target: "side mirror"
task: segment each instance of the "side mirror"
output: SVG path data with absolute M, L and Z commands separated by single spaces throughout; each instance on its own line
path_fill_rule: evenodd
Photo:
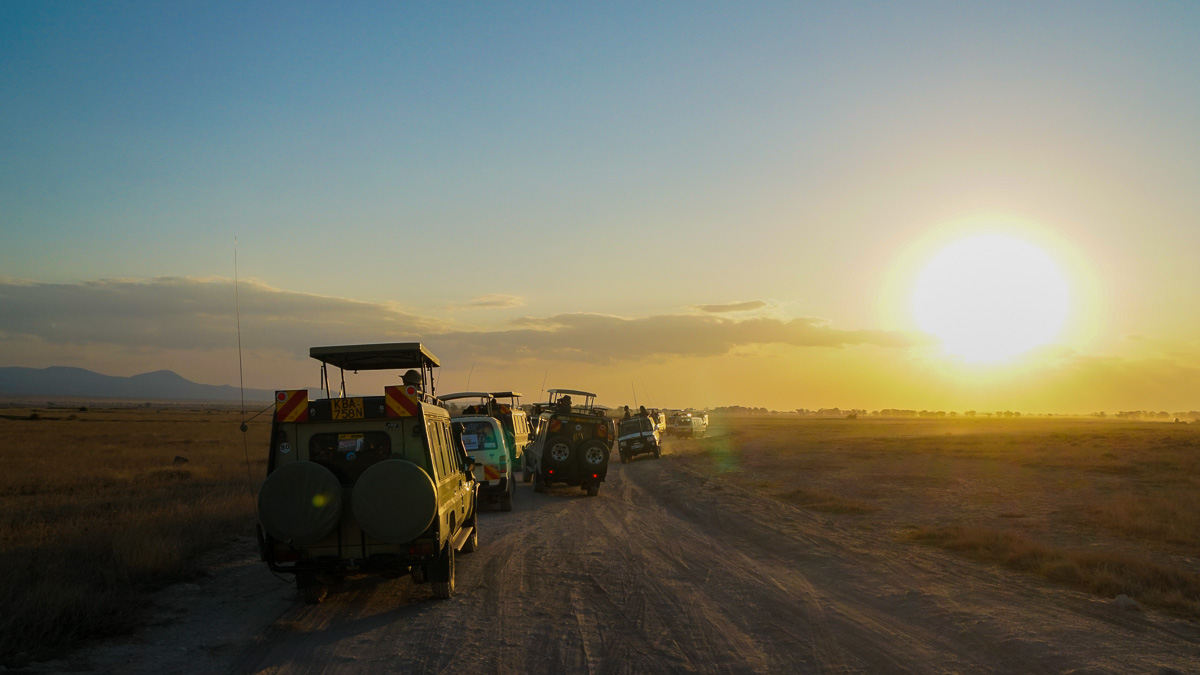
M 463 463 L 464 471 L 471 473 L 473 473 L 476 466 L 477 462 L 476 458 L 467 456 Z

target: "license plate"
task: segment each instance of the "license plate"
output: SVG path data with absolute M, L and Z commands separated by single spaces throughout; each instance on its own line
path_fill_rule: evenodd
M 364 415 L 363 410 L 363 402 L 362 398 L 348 398 L 344 399 L 332 399 L 332 418 L 335 420 L 347 420 L 362 419 Z
M 635 443 L 631 446 L 634 448 L 639 448 L 643 447 L 643 444 L 639 442 L 637 443 Z

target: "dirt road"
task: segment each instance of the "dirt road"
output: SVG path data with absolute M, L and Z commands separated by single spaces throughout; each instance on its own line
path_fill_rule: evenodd
M 480 550 L 459 560 L 457 597 L 433 601 L 429 587 L 403 580 L 353 579 L 318 606 L 295 603 L 289 587 L 277 582 L 268 601 L 287 608 L 250 646 L 188 658 L 187 635 L 180 635 L 173 668 L 251 673 L 500 673 L 753 672 L 852 673 L 1145 673 L 1200 672 L 1200 629 L 1193 625 L 964 560 L 832 517 L 804 511 L 692 469 L 686 442 L 677 442 L 659 461 L 645 456 L 628 465 L 614 464 L 598 498 L 563 486 L 538 495 L 522 482 L 514 512 L 482 515 Z M 171 670 L 173 664 L 159 660 L 157 671 Z

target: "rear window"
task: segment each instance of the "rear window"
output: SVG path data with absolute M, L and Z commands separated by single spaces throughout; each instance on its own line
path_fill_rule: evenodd
M 630 418 L 632 419 L 622 421 L 620 427 L 620 434 L 634 433 L 642 431 L 648 431 L 652 429 L 652 424 L 649 419 L 641 418 Z
M 469 452 L 474 451 L 495 449 L 499 447 L 499 441 L 493 423 L 485 421 L 477 421 L 475 422 L 457 422 L 453 424 L 461 427 L 461 432 L 464 448 Z
M 343 485 L 353 485 L 365 470 L 375 463 L 388 458 L 391 453 L 391 439 L 387 433 L 378 431 L 344 433 L 321 433 L 313 435 L 309 443 L 309 459 L 331 470 Z

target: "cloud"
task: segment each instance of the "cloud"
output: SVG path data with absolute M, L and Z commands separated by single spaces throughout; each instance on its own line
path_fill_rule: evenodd
M 777 344 L 798 347 L 839 347 L 864 344 L 893 348 L 904 348 L 930 343 L 924 336 L 887 331 L 834 329 L 823 320 L 810 318 L 791 319 L 757 318 L 740 320 L 698 315 L 664 315 L 634 318 L 595 314 L 575 313 L 542 318 L 527 317 L 513 321 L 514 329 L 476 332 L 460 331 L 438 335 L 438 341 L 479 358 L 535 358 L 602 363 L 643 360 L 658 357 L 709 357 L 726 355 L 740 347 Z
M 757 300 L 725 304 L 709 304 L 692 306 L 695 309 L 707 313 L 720 313 L 741 312 L 755 310 L 767 306 L 766 301 Z
M 243 347 L 247 350 L 272 350 L 304 359 L 310 346 L 420 340 L 447 362 L 485 360 L 501 363 L 524 359 L 553 360 L 606 364 L 670 357 L 713 357 L 760 345 L 831 348 L 863 344 L 897 349 L 928 343 L 926 338 L 912 334 L 872 330 L 839 330 L 816 318 L 783 319 L 762 317 L 740 319 L 704 314 L 662 315 L 632 318 L 584 313 L 520 318 L 501 330 L 466 331 L 445 320 L 409 313 L 398 306 L 280 290 L 259 282 L 243 280 L 238 287 Z M 73 284 L 0 282 L 0 334 L 10 340 L 35 340 L 47 345 L 90 347 L 109 345 L 126 350 L 219 350 L 237 346 L 234 286 L 232 280 L 164 277 L 140 280 L 115 279 Z M 514 296 L 484 296 L 473 300 L 480 306 L 513 306 Z
M 473 309 L 504 309 L 520 307 L 525 305 L 524 297 L 504 294 L 489 294 L 474 298 L 463 303 L 450 306 L 448 309 L 452 310 Z
M 11 336 L 35 337 L 51 345 L 113 345 L 125 348 L 210 350 L 227 348 L 237 342 L 237 317 L 234 287 L 232 280 L 164 277 L 140 280 L 113 279 L 71 284 L 0 282 L 0 331 Z M 248 348 L 280 349 L 306 354 L 309 345 L 400 340 L 448 330 L 450 325 L 437 319 L 410 314 L 394 306 L 282 290 L 254 281 L 242 281 L 238 286 L 243 342 Z

